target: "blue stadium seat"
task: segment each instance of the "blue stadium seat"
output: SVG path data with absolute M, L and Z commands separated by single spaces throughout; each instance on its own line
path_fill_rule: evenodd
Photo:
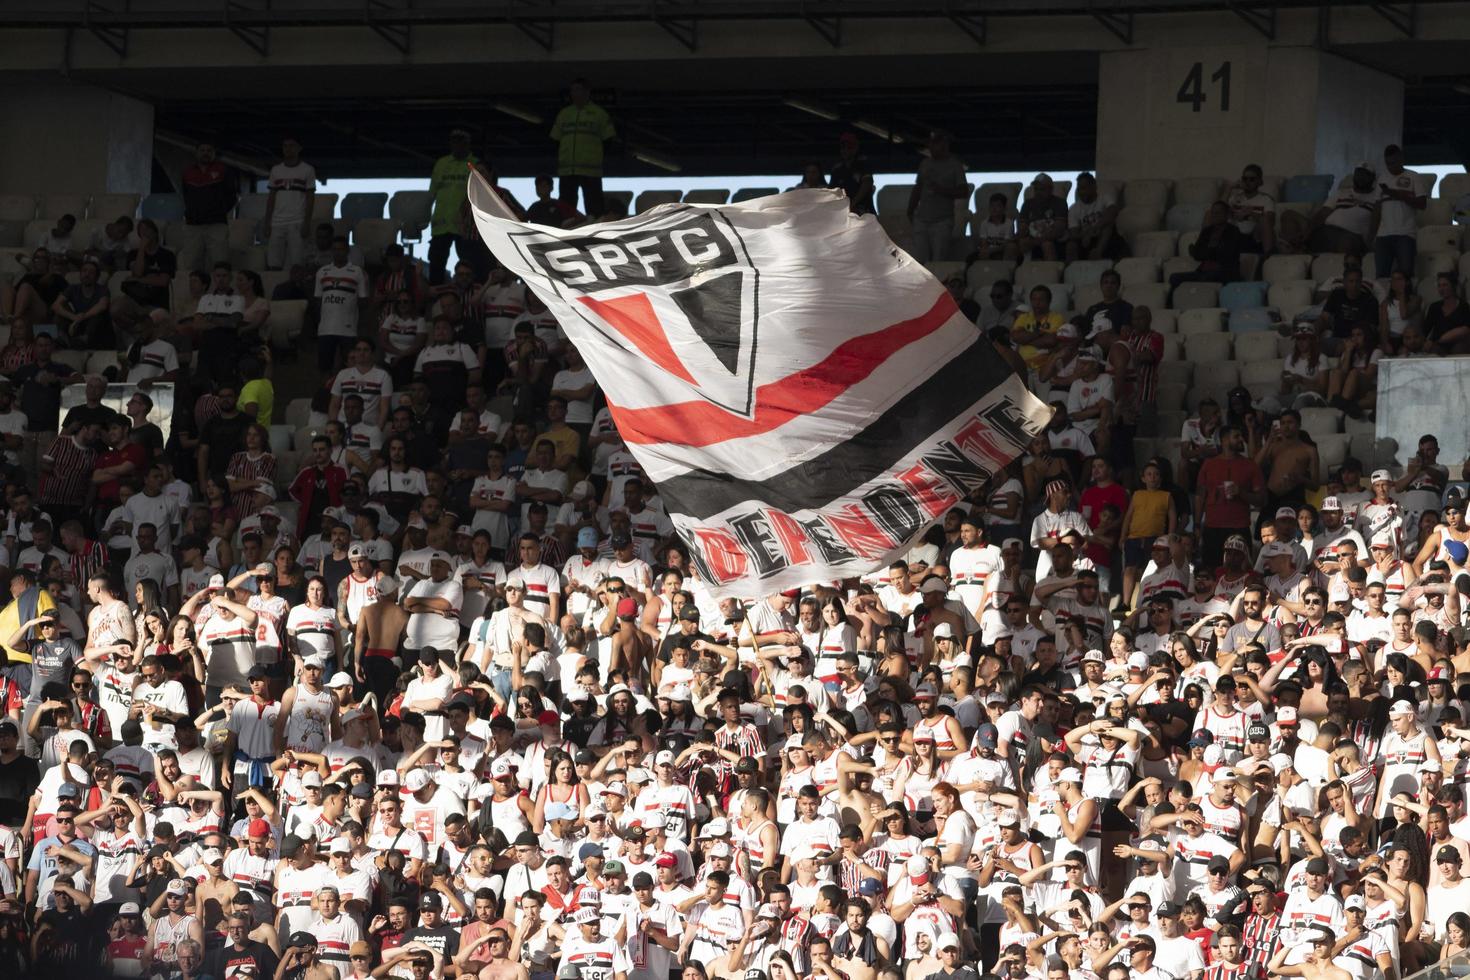
M 1323 202 L 1334 187 L 1336 180 L 1332 174 L 1308 174 L 1293 176 L 1284 183 L 1281 201 L 1289 203 L 1306 203 L 1315 204 Z
M 341 200 L 341 217 L 355 223 L 360 220 L 369 219 L 381 219 L 388 200 L 388 193 L 348 193 Z
M 183 200 L 179 194 L 150 194 L 142 200 L 139 213 L 141 218 L 147 218 L 157 222 L 183 221 L 185 215 Z
M 1262 306 L 1232 308 L 1229 315 L 1228 330 L 1232 333 L 1246 333 L 1272 330 L 1276 328 L 1276 314 L 1271 308 Z
M 745 188 L 737 189 L 730 198 L 730 203 L 739 203 L 750 200 L 779 193 L 779 189 L 772 187 L 758 187 L 754 188 Z
M 1220 292 L 1219 302 L 1222 307 L 1228 310 L 1265 306 L 1269 284 L 1264 282 L 1232 282 L 1225 285 Z

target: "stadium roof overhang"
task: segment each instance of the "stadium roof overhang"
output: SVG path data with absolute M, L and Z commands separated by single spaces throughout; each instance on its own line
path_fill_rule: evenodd
M 1075 168 L 1091 165 L 1095 139 L 1098 58 L 1102 52 L 1190 37 L 1215 42 L 1312 43 L 1406 79 L 1406 145 L 1417 160 L 1463 158 L 1458 133 L 1470 132 L 1470 75 L 1463 54 L 1470 32 L 1470 3 L 1437 3 L 1061 0 L 589 0 L 474 2 L 465 0 L 56 0 L 0 7 L 0 71 L 55 72 L 151 101 L 160 131 L 184 139 L 213 138 L 238 158 L 271 160 L 283 132 L 299 133 L 324 176 L 421 175 L 455 125 L 472 129 L 478 147 L 505 174 L 532 174 L 550 162 L 546 131 L 571 77 L 586 73 L 618 121 L 624 143 L 609 164 L 610 173 L 664 173 L 671 163 L 687 174 L 796 173 L 807 159 L 830 159 L 837 132 L 857 128 L 879 170 L 911 170 L 924 134 L 936 126 L 954 130 L 971 169 Z

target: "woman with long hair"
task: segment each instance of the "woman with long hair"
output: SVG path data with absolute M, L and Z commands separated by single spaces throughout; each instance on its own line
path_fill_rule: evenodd
M 162 652 L 168 636 L 169 619 L 165 611 L 159 608 L 138 614 L 137 639 L 134 651 L 134 663 L 140 663 L 144 657 Z
M 1364 324 L 1353 326 L 1340 354 L 1337 365 L 1330 371 L 1328 387 L 1328 403 L 1340 409 L 1353 418 L 1358 418 L 1376 405 L 1376 385 L 1379 362 L 1383 355 L 1377 335 Z
M 206 477 L 203 487 L 203 502 L 207 508 L 210 535 L 205 537 L 216 537 L 224 541 L 226 547 L 234 535 L 240 516 L 235 510 L 230 497 L 230 489 L 228 483 L 211 475 Z M 216 567 L 226 568 L 230 565 L 216 563 Z M 218 556 L 223 562 L 223 553 Z
M 30 320 L 22 316 L 18 316 L 12 319 L 8 340 L 4 347 L 0 349 L 0 373 L 8 375 L 35 362 L 35 340 Z
M 959 793 L 951 783 L 940 781 L 932 786 L 929 793 L 933 811 L 935 845 L 939 848 L 940 861 L 947 875 L 957 881 L 965 901 L 973 902 L 978 892 L 978 881 L 968 864 L 976 829 L 974 821 L 961 805 Z
M 168 625 L 166 642 L 159 649 L 159 653 L 168 653 L 178 658 L 184 666 L 186 673 L 191 675 L 202 685 L 206 675 L 206 664 L 205 651 L 198 645 L 193 621 L 188 617 L 181 615 L 175 615 Z
M 933 735 L 926 732 L 917 734 L 912 740 L 914 754 L 909 771 L 895 779 L 894 789 L 910 811 L 914 828 L 925 837 L 930 836 L 936 825 L 932 791 L 945 779 L 945 764 L 939 759 Z
M 1403 269 L 1395 269 L 1389 279 L 1388 293 L 1380 303 L 1377 342 L 1382 349 L 1393 350 L 1409 325 L 1416 322 L 1421 314 L 1421 300 L 1409 275 Z
M 325 435 L 328 441 L 330 459 L 333 464 L 343 467 L 351 474 L 360 474 L 366 477 L 373 471 L 373 458 L 370 450 L 362 450 L 348 445 L 346 425 L 338 420 L 331 420 L 326 424 Z
M 857 652 L 859 633 L 848 618 L 846 603 L 838 595 L 831 595 L 821 600 L 818 611 L 820 630 L 814 675 L 822 684 L 835 685 L 841 682 L 837 659 L 840 654 Z
M 1444 941 L 1441 946 L 1440 963 L 1447 964 L 1454 958 L 1464 956 L 1470 949 L 1470 914 L 1465 911 L 1457 911 L 1450 914 L 1446 921 Z
M 679 610 L 684 604 L 686 596 L 682 591 L 684 576 L 678 569 L 666 569 L 657 576 L 657 592 L 645 605 L 641 620 L 641 628 L 657 643 L 661 643 L 676 623 Z
M 1329 359 L 1322 353 L 1315 326 L 1306 323 L 1297 325 L 1294 334 L 1292 351 L 1284 361 L 1280 379 L 1279 398 L 1282 407 L 1299 408 L 1323 404 L 1328 387 L 1330 368 Z
M 1470 311 L 1460 297 L 1457 276 L 1450 272 L 1441 272 L 1436 277 L 1436 287 L 1439 298 L 1426 306 L 1422 322 L 1423 329 L 1434 349 L 1443 354 L 1463 354 L 1465 346 L 1470 343 Z
M 1219 676 L 1219 669 L 1216 664 L 1201 655 L 1193 637 L 1187 632 L 1176 632 L 1170 637 L 1169 646 L 1171 655 L 1178 666 L 1180 686 L 1190 682 L 1200 682 L 1212 690 Z
M 287 545 L 276 549 L 273 558 L 273 580 L 275 588 L 275 594 L 286 600 L 289 605 L 297 605 L 304 601 L 305 596 L 306 576 L 304 570 L 296 563 L 294 550 Z
M 549 803 L 572 803 L 580 813 L 591 803 L 586 786 L 577 776 L 572 756 L 566 750 L 552 749 L 545 753 L 546 779 L 538 794 L 532 820 L 532 827 L 538 834 L 545 830 L 545 810 Z
M 246 427 L 244 439 L 245 448 L 232 456 L 227 466 L 226 479 L 236 517 L 242 519 L 254 514 L 275 499 L 274 481 L 277 461 L 270 451 L 269 431 L 257 422 Z
M 330 606 L 326 580 L 317 574 L 307 580 L 303 590 L 303 600 L 288 610 L 284 625 L 286 647 L 294 666 L 292 677 L 299 675 L 303 658 L 315 655 L 325 657 L 331 663 L 343 664 L 342 642 L 335 610 Z M 353 670 L 357 681 L 365 683 L 366 679 L 361 663 L 353 663 Z
M 158 582 L 151 578 L 143 578 L 134 585 L 135 629 L 140 634 L 144 616 L 153 612 L 167 623 L 169 615 L 163 604 L 163 593 Z
M 636 703 L 631 692 L 623 684 L 623 689 L 609 694 L 606 703 L 606 711 L 592 735 L 590 745 L 612 745 L 629 738 L 647 739 L 646 723 L 636 709 Z
M 240 269 L 235 271 L 234 282 L 235 293 L 245 302 L 238 330 L 241 338 L 255 342 L 268 340 L 267 323 L 271 313 L 270 299 L 264 295 L 264 286 L 262 277 L 254 270 Z M 278 346 L 284 346 L 285 338 L 279 338 L 283 342 Z

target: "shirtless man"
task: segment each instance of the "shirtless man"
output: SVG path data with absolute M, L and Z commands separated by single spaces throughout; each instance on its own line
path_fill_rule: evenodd
M 637 623 L 638 606 L 635 600 L 625 596 L 615 605 L 615 619 L 610 636 L 611 646 L 610 669 L 616 669 L 620 666 L 628 670 L 631 677 L 647 678 L 654 648 L 652 639 L 639 629 Z
M 94 607 L 87 616 L 87 643 L 83 657 L 90 662 L 95 662 L 109 653 L 132 647 L 136 641 L 135 622 L 127 603 L 118 597 L 110 576 L 103 572 L 92 576 L 87 583 L 87 594 Z
M 497 927 L 489 930 L 481 939 L 464 950 L 456 957 L 456 962 L 462 966 L 471 960 L 488 961 L 478 972 L 479 980 L 529 980 L 529 971 L 520 962 L 510 959 L 510 938 L 506 929 Z M 482 949 L 476 950 L 476 945 L 484 944 Z M 466 954 L 473 951 L 473 955 Z
M 1255 457 L 1256 462 L 1266 476 L 1266 500 L 1261 512 L 1271 514 L 1284 505 L 1299 507 L 1304 503 L 1306 490 L 1320 485 L 1320 460 L 1316 447 L 1303 438 L 1300 426 L 1300 414 L 1293 410 L 1284 412 Z
M 240 890 L 239 885 L 223 874 L 224 854 L 216 847 L 208 847 L 201 854 L 200 862 L 206 869 L 206 875 L 197 885 L 195 891 L 195 908 L 201 912 L 205 932 L 220 931 L 235 896 Z
M 326 965 L 320 961 L 316 938 L 311 933 L 299 931 L 290 935 L 276 972 L 276 980 L 339 980 L 339 973 L 335 966 Z
M 358 682 L 367 684 L 378 696 L 380 703 L 386 704 L 385 695 L 390 691 L 397 678 L 399 669 L 394 661 L 408 624 L 408 614 L 397 602 L 398 582 L 390 576 L 383 575 L 378 577 L 376 601 L 364 607 L 360 612 L 358 625 L 354 637 L 354 671 Z
M 1336 937 L 1331 929 L 1323 924 L 1314 923 L 1307 928 L 1311 950 L 1306 960 L 1296 965 L 1285 965 L 1284 961 L 1294 947 L 1282 944 L 1270 961 L 1266 971 L 1269 977 L 1302 977 L 1308 980 L 1353 980 L 1351 973 L 1335 965 L 1332 961 L 1333 949 Z

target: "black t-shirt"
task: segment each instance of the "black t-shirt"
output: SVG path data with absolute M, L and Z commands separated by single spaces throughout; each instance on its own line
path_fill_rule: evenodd
M 1115 331 L 1121 331 L 1131 323 L 1133 305 L 1119 298 L 1111 303 L 1099 302 L 1089 307 L 1085 313 L 1084 317 L 1088 325 L 1088 338 L 1094 337 L 1097 333 L 1110 327 Z
M 29 799 L 41 780 L 37 761 L 22 754 L 8 763 L 0 761 L 0 824 L 17 828 L 23 824 Z
M 1430 340 L 1436 343 L 1450 330 L 1460 327 L 1470 326 L 1470 306 L 1463 302 L 1459 303 L 1452 313 L 1445 315 L 1443 301 L 1438 301 L 1426 307 L 1423 324 Z
M 64 276 L 56 273 L 48 273 L 44 275 L 37 273 L 29 273 L 21 278 L 16 284 L 17 290 L 22 285 L 29 284 L 42 299 L 49 310 L 55 301 L 66 289 L 68 284 Z
M 149 422 L 132 430 L 130 439 L 144 448 L 150 460 L 158 456 L 164 445 L 164 438 L 161 430 L 156 424 Z
M 840 161 L 830 170 L 829 188 L 842 190 L 848 195 L 850 210 L 856 214 L 865 214 L 874 213 L 873 191 L 870 187 L 863 191 L 863 183 L 873 175 L 873 169 L 866 158 L 860 155 L 850 162 Z
M 404 944 L 416 941 L 438 951 L 447 959 L 452 959 L 459 951 L 459 930 L 449 926 L 441 926 L 435 928 L 419 927 L 409 930 L 404 936 Z
M 75 368 L 53 361 L 45 365 L 30 364 L 23 366 L 13 373 L 12 379 L 20 387 L 19 406 L 28 418 L 27 430 L 33 432 L 53 432 L 57 430 L 62 386 L 77 375 Z M 49 376 L 45 382 L 37 379 L 43 372 Z
M 232 416 L 218 415 L 205 424 L 200 440 L 209 447 L 210 474 L 219 477 L 223 476 L 233 455 L 244 448 L 245 430 L 253 423 L 253 419 L 241 412 L 237 412 Z
M 1376 324 L 1378 319 L 1378 302 L 1372 291 L 1366 288 L 1360 288 L 1357 298 L 1349 298 L 1344 287 L 1338 287 L 1332 291 L 1324 305 L 1324 311 L 1332 320 L 1332 331 L 1334 336 L 1345 338 L 1349 336 L 1354 325 L 1363 324 Z
M 67 412 L 62 424 L 62 429 L 70 429 L 94 423 L 105 428 L 115 419 L 121 417 L 114 410 L 104 405 L 90 406 L 85 403 L 74 407 Z
M 134 299 L 143 304 L 155 307 L 167 308 L 169 304 L 169 290 L 167 285 L 155 286 L 133 280 L 126 284 L 125 291 Z M 153 252 L 145 255 L 144 274 L 149 275 L 164 273 L 171 279 L 177 271 L 177 262 L 175 254 L 170 250 L 161 246 Z M 127 261 L 130 269 L 137 258 L 138 250 L 134 249 L 128 253 Z
M 1024 202 L 1020 210 L 1020 223 L 1023 230 L 1029 235 L 1032 231 L 1031 227 L 1033 223 L 1051 222 L 1053 226 L 1059 224 L 1062 228 L 1066 228 L 1068 211 L 1065 201 L 1055 195 L 1047 198 L 1032 198 Z
M 240 948 L 230 944 L 212 952 L 205 960 L 205 972 L 216 980 L 234 980 L 238 975 L 238 967 L 252 964 L 255 966 L 255 977 L 268 978 L 274 975 L 279 959 L 267 944 L 248 939 L 245 948 Z
M 94 948 L 94 930 L 86 928 L 85 920 L 80 911 L 74 908 L 65 913 L 53 908 L 42 913 L 38 926 L 50 926 L 50 931 L 40 945 L 40 954 L 33 966 L 38 968 L 37 975 L 62 975 L 56 970 L 93 965 L 91 955 Z
M 1166 730 L 1174 719 L 1184 719 L 1185 727 L 1177 744 L 1184 745 L 1191 734 L 1190 728 L 1195 713 L 1184 702 L 1175 700 L 1167 703 L 1161 702 L 1146 705 L 1145 708 L 1150 719 Z M 1168 738 L 1167 731 L 1164 737 Z

